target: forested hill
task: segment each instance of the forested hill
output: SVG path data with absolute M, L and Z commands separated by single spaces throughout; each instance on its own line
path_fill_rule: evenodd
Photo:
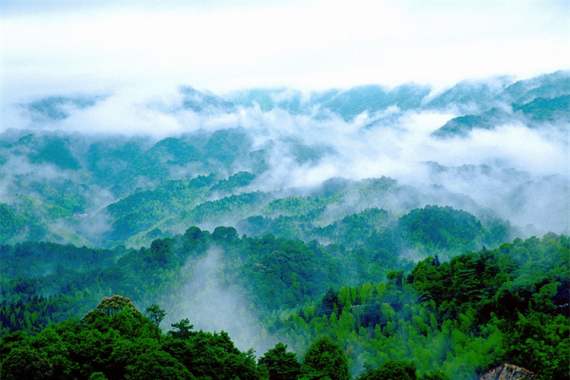
M 57 93 L 20 98 L 0 132 L 0 287 L 1 379 L 288 379 L 303 380 L 360 379 L 476 379 L 512 369 L 539 379 L 566 379 L 569 373 L 570 181 L 568 176 L 570 71 L 559 71 L 521 80 L 505 77 L 462 81 L 443 90 L 411 83 L 390 87 L 376 84 L 322 91 L 300 91 L 289 88 L 244 90 L 220 94 L 181 85 L 160 92 Z
M 0 134 L 0 244 L 13 244 L 28 240 L 111 248 L 120 245 L 139 247 L 150 244 L 156 238 L 183 233 L 190 224 L 210 230 L 220 225 L 235 227 L 239 233 L 259 236 L 268 233 L 290 238 L 326 240 L 327 227 L 370 208 L 383 209 L 398 216 L 427 205 L 448 206 L 472 213 L 479 219 L 503 219 L 520 228 L 516 237 L 540 236 L 548 232 L 570 234 L 570 208 L 566 153 L 569 122 L 570 72 L 560 71 L 519 81 L 506 77 L 461 82 L 443 91 L 409 83 L 392 88 L 376 85 L 309 93 L 290 89 L 252 89 L 217 95 L 185 86 L 174 89 L 177 104 L 163 104 L 158 100 L 140 99 L 140 106 L 153 127 L 140 133 L 124 133 L 91 117 L 118 109 L 128 114 L 132 100 L 121 99 L 120 94 L 86 94 L 67 96 L 56 94 L 18 105 L 25 127 L 8 125 Z M 542 159 L 529 159 L 528 151 L 540 152 Z M 172 131 L 165 129 L 164 120 L 177 127 Z
M 485 248 L 444 260 L 435 255 L 412 265 L 410 261 L 382 256 L 383 252 L 291 240 L 267 235 L 261 238 L 239 237 L 232 227 L 218 227 L 211 233 L 192 226 L 185 234 L 155 241 L 148 247 L 137 250 L 118 249 L 109 251 L 34 243 L 2 247 L 2 262 L 21 256 L 22 266 L 2 265 L 2 377 L 11 379 L 41 373 L 57 378 L 233 378 L 236 372 L 248 379 L 278 378 L 276 366 L 289 366 L 292 376 L 346 378 L 351 375 L 373 379 L 384 371 L 406 371 L 425 378 L 471 378 L 507 361 L 526 368 L 543 379 L 566 378 L 570 366 L 567 354 L 569 345 L 568 305 L 570 282 L 570 245 L 568 237 L 549 234 L 540 239 L 516 240 L 491 250 Z M 26 266 L 26 257 L 44 257 L 50 249 L 54 260 L 69 258 L 69 268 L 63 259 L 53 273 L 40 273 Z M 234 323 L 228 325 L 230 335 L 197 332 L 209 319 L 216 321 L 224 312 Z M 135 303 L 106 301 L 104 297 L 116 294 L 127 296 Z M 94 256 L 106 258 L 93 266 Z M 258 357 L 246 350 L 256 346 Z M 240 342 L 237 350 L 228 336 Z M 102 301 L 96 312 L 86 313 Z M 337 355 L 336 360 L 317 359 Z

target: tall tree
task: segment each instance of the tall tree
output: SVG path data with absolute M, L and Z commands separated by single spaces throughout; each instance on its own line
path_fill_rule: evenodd
M 302 373 L 312 379 L 324 379 L 329 378 L 332 380 L 346 380 L 350 379 L 347 356 L 337 343 L 333 342 L 328 336 L 323 336 L 314 341 L 310 346 L 303 358 Z
M 159 308 L 161 307 L 157 304 L 152 304 L 151 306 L 146 309 L 147 315 L 147 316 L 156 327 L 157 338 L 160 340 L 160 330 L 159 326 L 162 321 L 166 315 L 166 312 L 162 309 Z
M 278 342 L 275 347 L 269 350 L 259 359 L 258 364 L 261 366 L 265 366 L 268 370 L 270 380 L 296 380 L 301 373 L 301 366 L 297 359 L 295 354 L 286 351 L 287 347 L 288 346 Z

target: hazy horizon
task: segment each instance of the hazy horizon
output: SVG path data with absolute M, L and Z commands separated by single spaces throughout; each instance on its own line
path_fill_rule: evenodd
M 570 67 L 567 45 L 569 33 L 570 6 L 568 1 L 429 2 L 397 1 L 367 2 L 278 1 L 268 3 L 251 1 L 138 2 L 70 2 L 9 1 L 1 3 L 2 15 L 2 105 L 17 91 L 48 94 L 104 90 L 144 85 L 165 86 L 184 84 L 219 93 L 242 88 L 261 87 L 288 87 L 317 90 L 335 87 L 346 88 L 364 84 L 375 83 L 391 86 L 409 82 L 445 87 L 464 79 L 480 79 L 497 75 L 512 75 L 522 79 Z
M 366 84 L 379 84 L 388 88 L 416 82 L 422 103 L 460 82 L 482 86 L 477 97 L 493 96 L 509 83 L 570 68 L 568 45 L 570 30 L 570 1 L 431 2 L 391 1 L 324 2 L 315 0 L 262 3 L 256 1 L 160 3 L 149 2 L 71 2 L 5 1 L 1 3 L 1 59 L 0 132 L 11 129 L 90 134 L 150 135 L 155 139 L 204 131 L 211 133 L 221 129 L 242 128 L 252 141 L 252 149 L 266 149 L 270 169 L 256 182 L 268 188 L 314 186 L 332 177 L 359 179 L 385 176 L 416 186 L 439 183 L 458 193 L 467 194 L 482 204 L 497 207 L 496 195 L 513 189 L 505 184 L 500 170 L 513 169 L 530 174 L 529 180 L 543 181 L 546 176 L 562 176 L 547 193 L 537 186 L 527 189 L 529 204 L 515 223 L 526 223 L 535 218 L 548 227 L 568 218 L 550 219 L 551 209 L 562 215 L 567 207 L 570 175 L 568 122 L 533 121 L 514 113 L 511 103 L 500 99 L 491 105 L 507 115 L 490 129 L 480 128 L 444 140 L 432 134 L 455 117 L 485 112 L 485 106 L 477 103 L 455 104 L 449 100 L 442 109 L 391 105 L 378 109 L 355 108 L 359 98 L 353 98 L 350 115 L 331 111 L 325 100 L 313 95 L 328 88 L 347 89 Z M 224 104 L 201 111 L 183 106 L 188 99 L 198 106 L 211 94 L 215 102 L 235 99 L 239 90 L 250 88 L 280 88 L 284 90 L 266 95 L 275 102 L 293 99 L 306 107 L 302 113 L 283 108 L 264 109 L 258 104 L 224 109 Z M 491 177 L 479 174 L 471 178 L 434 178 L 424 164 L 431 161 L 449 167 L 488 165 L 495 171 Z M 3 167 L 6 195 L 17 173 L 40 170 L 20 157 L 10 156 Z M 30 108 L 32 102 L 52 97 L 67 97 L 55 107 L 56 117 L 46 117 Z M 291 149 L 296 144 L 321 152 L 316 161 L 297 162 Z M 537 216 L 531 202 L 537 195 L 548 207 Z M 183 84 L 203 92 L 195 96 L 181 92 Z M 338 104 L 347 99 L 339 91 Z

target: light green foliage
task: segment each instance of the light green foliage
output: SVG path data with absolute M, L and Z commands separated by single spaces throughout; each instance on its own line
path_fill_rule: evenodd
M 396 360 L 412 356 L 421 378 L 424 374 L 444 375 L 450 378 L 472 378 L 490 368 L 514 357 L 521 366 L 530 367 L 536 373 L 546 373 L 545 378 L 557 373 L 554 368 L 570 369 L 567 359 L 559 355 L 569 343 L 568 319 L 560 314 L 556 319 L 549 315 L 561 309 L 551 305 L 567 303 L 568 273 L 558 268 L 566 268 L 570 259 L 568 237 L 550 235 L 541 240 L 533 239 L 507 244 L 493 251 L 485 250 L 458 256 L 435 267 L 431 257 L 417 264 L 405 280 L 409 285 L 398 288 L 398 272 L 391 273 L 389 285 L 369 283 L 356 287 L 344 286 L 339 289 L 338 302 L 339 315 L 323 320 L 318 334 L 327 333 L 348 346 L 352 363 L 365 360 L 374 368 L 389 359 Z M 517 246 L 524 247 L 534 265 L 543 269 L 530 276 L 526 264 L 516 265 L 517 259 L 504 267 L 509 273 L 502 272 L 498 263 Z M 351 303 L 354 294 L 361 295 L 365 293 L 367 302 L 356 311 Z M 351 339 L 356 330 L 365 331 L 364 339 Z M 519 320 L 512 312 L 513 308 L 523 313 Z M 305 315 L 310 327 L 316 317 Z M 558 329 L 558 335 L 548 334 L 549 328 Z M 471 270 L 476 272 L 475 278 L 466 277 Z M 538 304 L 549 308 L 534 311 Z M 520 285 L 514 289 L 509 277 Z M 533 315 L 533 322 L 522 315 Z M 518 336 L 524 331 L 530 338 Z M 534 351 L 533 360 L 526 353 Z M 535 293 L 529 293 L 524 289 L 534 289 Z M 416 288 L 422 297 L 417 300 Z M 370 294 L 363 289 L 375 289 Z M 563 329 L 560 321 L 567 321 Z M 531 333 L 533 324 L 538 329 Z M 537 315 L 543 322 L 538 322 Z
M 256 237 L 271 233 L 277 236 L 308 241 L 315 239 L 340 244 L 349 248 L 365 248 L 366 254 L 355 256 L 356 275 L 372 280 L 375 273 L 368 270 L 368 264 L 381 260 L 389 264 L 399 252 L 409 246 L 426 251 L 443 250 L 458 253 L 467 248 L 477 248 L 481 242 L 493 247 L 507 238 L 512 229 L 508 223 L 495 219 L 487 221 L 485 226 L 470 222 L 459 212 L 430 206 L 406 216 L 395 226 L 396 216 L 386 210 L 390 205 L 381 199 L 405 195 L 414 198 L 419 192 L 386 177 L 356 181 L 332 179 L 301 196 L 251 190 L 244 194 L 244 190 L 269 168 L 267 147 L 253 151 L 250 138 L 244 130 L 238 128 L 209 132 L 202 131 L 187 135 L 154 141 L 147 137 L 102 137 L 86 139 L 76 135 L 43 132 L 23 136 L 17 141 L 0 141 L 3 157 L 24 157 L 35 167 L 31 173 L 12 177 L 14 188 L 10 203 L 0 209 L 0 244 L 37 240 L 111 247 L 121 244 L 135 246 L 148 245 L 153 239 L 175 235 L 191 224 L 220 225 L 230 220 L 242 232 Z M 330 152 L 327 147 L 305 145 L 296 140 L 287 141 L 292 153 L 299 162 L 315 162 Z M 39 177 L 32 174 L 42 169 L 46 164 L 61 171 L 66 175 Z M 409 233 L 410 220 L 423 237 Z M 463 221 L 468 221 L 474 230 L 470 232 Z
M 293 352 L 305 352 L 319 336 L 327 336 L 340 347 L 349 369 L 356 375 L 365 361 L 373 371 L 389 360 L 413 359 L 419 376 L 443 373 L 450 378 L 469 378 L 505 361 L 519 363 L 534 372 L 555 377 L 570 366 L 564 355 L 569 339 L 568 319 L 563 314 L 569 287 L 569 246 L 567 237 L 550 234 L 541 239 L 516 240 L 494 249 L 467 253 L 439 263 L 431 256 L 417 263 L 414 268 L 379 272 L 377 276 L 382 282 L 351 283 L 350 261 L 356 252 L 267 235 L 261 238 L 239 237 L 235 228 L 220 226 L 211 233 L 192 226 L 184 234 L 154 241 L 149 247 L 138 250 L 97 251 L 68 247 L 58 255 L 74 258 L 80 271 L 68 273 L 62 270 L 46 277 L 24 278 L 15 276 L 17 269 L 11 268 L 12 277 L 3 279 L 4 294 L 21 297 L 3 304 L 0 314 L 8 343 L 2 357 L 18 359 L 9 355 L 18 339 L 6 334 L 20 326 L 33 334 L 42 331 L 59 312 L 59 318 L 85 314 L 93 296 L 104 291 L 129 294 L 138 302 L 152 296 L 167 310 L 174 310 L 179 303 L 176 293 L 187 281 L 190 268 L 209 254 L 214 247 L 222 252 L 224 265 L 219 287 L 236 286 L 259 314 L 259 325 L 271 333 L 285 337 Z M 76 332 L 74 352 L 83 360 L 92 355 L 101 358 L 111 355 L 117 366 L 135 365 L 129 358 L 143 355 L 158 337 L 171 357 L 184 365 L 195 377 L 206 376 L 207 371 L 188 357 L 201 350 L 214 357 L 222 352 L 207 350 L 209 338 L 225 346 L 247 373 L 265 374 L 252 355 L 234 351 L 225 336 L 206 336 L 192 330 L 188 320 L 173 324 L 174 331 L 166 335 L 157 334 L 156 325 L 137 311 L 127 298 L 115 296 L 102 301 L 98 307 L 83 318 L 89 329 Z M 63 376 L 74 365 L 68 363 L 69 347 L 48 329 L 41 333 L 28 350 L 17 355 L 31 355 L 40 350 L 50 357 L 50 368 Z M 15 257 L 46 257 L 43 252 L 64 248 L 58 245 L 29 243 L 17 247 L 3 246 L 4 252 Z M 61 281 L 61 295 L 48 299 L 38 297 L 27 299 L 25 294 L 36 294 Z M 166 356 L 160 355 L 149 359 L 165 363 L 164 368 L 179 368 Z M 107 266 L 88 268 L 99 256 L 111 261 Z M 105 369 L 94 365 L 91 371 L 104 373 Z

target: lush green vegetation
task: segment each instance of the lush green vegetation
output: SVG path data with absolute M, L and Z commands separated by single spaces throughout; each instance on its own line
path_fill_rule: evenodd
M 0 244 L 16 244 L 28 240 L 111 248 L 120 245 L 140 247 L 149 244 L 156 238 L 183 233 L 189 225 L 199 225 L 211 229 L 219 225 L 232 225 L 242 234 L 261 236 L 270 233 L 280 237 L 338 243 L 351 248 L 361 246 L 373 235 L 394 229 L 393 223 L 411 211 L 432 203 L 423 190 L 403 185 L 392 179 L 384 177 L 353 181 L 340 178 L 330 179 L 313 188 L 301 189 L 284 189 L 277 186 L 266 186 L 265 181 L 271 170 L 272 151 L 270 146 L 254 150 L 250 135 L 240 128 L 207 132 L 202 131 L 156 141 L 141 137 L 96 137 L 90 139 L 58 132 L 6 132 L 0 139 L 2 172 L 0 176 L 5 194 L 0 203 Z M 333 154 L 329 147 L 305 144 L 295 139 L 286 139 L 282 142 L 296 163 L 309 166 L 318 163 L 324 155 Z M 484 235 L 465 242 L 463 247 L 455 246 L 456 241 L 442 243 L 456 252 L 499 244 L 517 233 L 510 225 L 502 237 L 488 236 L 485 230 L 492 228 L 486 219 L 471 233 Z M 468 204 L 473 215 L 480 219 L 490 211 L 459 194 L 452 194 L 442 188 L 432 188 L 431 192 L 445 198 L 456 211 Z M 404 239 L 420 237 L 407 234 Z M 521 183 L 526 178 L 516 178 Z
M 388 177 L 361 178 L 369 162 L 353 164 L 354 173 L 341 173 L 349 178 L 327 178 L 345 167 L 329 171 L 326 167 L 353 152 L 323 135 L 345 129 L 357 135 L 347 146 L 387 132 L 400 136 L 413 131 L 402 125 L 427 111 L 455 112 L 457 116 L 431 135 L 444 138 L 464 137 L 482 128 L 491 131 L 507 121 L 558 137 L 557 126 L 566 126 L 569 119 L 569 72 L 559 72 L 510 84 L 513 79 L 499 78 L 494 82 L 466 82 L 428 98 L 430 88 L 412 84 L 395 87 L 368 86 L 310 94 L 286 89 L 258 89 L 221 97 L 182 86 L 168 114 L 203 129 L 164 138 L 146 136 L 88 135 L 50 130 L 86 107 L 95 107 L 103 97 L 50 97 L 20 106 L 35 125 L 54 124 L 43 130 L 7 130 L 0 135 L 0 379 L 268 379 L 272 380 L 477 379 L 482 373 L 508 363 L 524 367 L 539 379 L 567 379 L 570 372 L 570 244 L 568 236 L 568 182 L 565 174 L 542 176 L 505 165 L 509 160 L 483 165 L 443 166 L 436 162 L 417 162 L 417 167 L 403 167 L 402 182 Z M 391 137 L 373 153 L 396 161 L 408 154 L 398 146 L 388 147 Z
M 2 247 L 2 259 L 23 263 L 3 270 L 1 316 L 3 341 L 3 378 L 12 378 L 44 371 L 54 378 L 136 378 L 144 373 L 157 378 L 234 378 L 229 374 L 242 373 L 243 378 L 347 378 L 358 373 L 361 379 L 389 378 L 386 373 L 399 373 L 410 378 L 470 378 L 506 361 L 524 366 L 544 379 L 565 378 L 570 367 L 567 356 L 570 340 L 568 305 L 570 282 L 570 245 L 568 237 L 549 234 L 542 239 L 516 240 L 491 250 L 485 249 L 458 255 L 447 261 L 431 256 L 415 264 L 400 260 L 386 261 L 367 253 L 364 248 L 349 249 L 266 236 L 261 238 L 239 237 L 233 227 L 218 227 L 211 233 L 192 226 L 185 234 L 153 241 L 149 248 L 107 251 L 39 243 Z M 166 314 L 179 314 L 179 291 L 198 274 L 187 271 L 210 257 L 215 249 L 222 255 L 222 276 L 215 286 L 230 292 L 237 287 L 258 316 L 257 323 L 268 334 L 283 341 L 256 359 L 253 352 L 236 349 L 227 333 L 192 332 L 189 319 L 169 323 L 175 328 L 166 334 L 159 327 Z M 148 320 L 128 301 L 118 310 L 110 309 L 108 294 L 130 294 L 136 305 L 148 305 Z M 51 256 L 61 263 L 54 273 L 38 273 L 43 265 L 29 266 L 25 262 L 48 263 Z M 255 347 L 263 336 L 249 336 L 249 343 Z M 102 297 L 105 301 L 94 311 L 88 312 Z

